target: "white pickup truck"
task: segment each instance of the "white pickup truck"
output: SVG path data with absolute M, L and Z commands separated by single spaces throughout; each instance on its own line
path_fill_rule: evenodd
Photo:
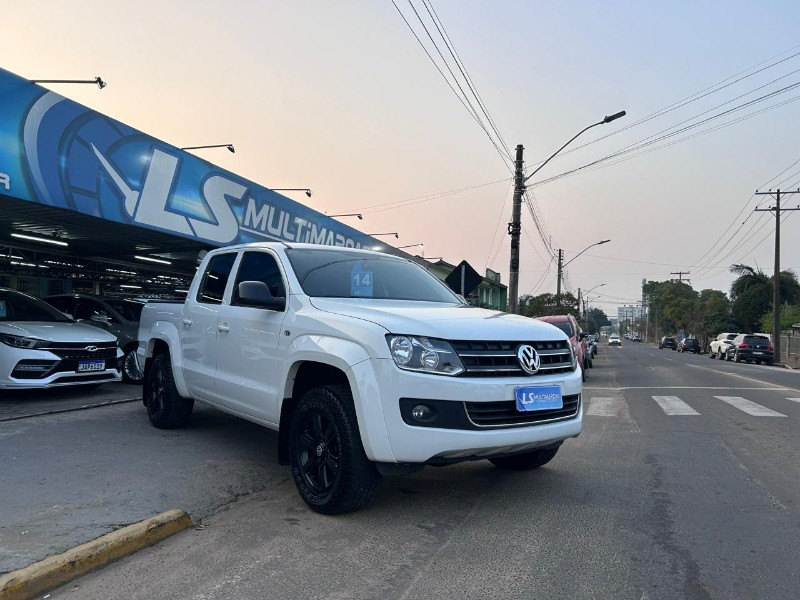
M 412 473 L 427 465 L 443 465 L 486 458 L 499 467 L 516 470 L 538 468 L 551 460 L 564 440 L 580 434 L 583 418 L 581 371 L 565 333 L 551 325 L 524 317 L 470 306 L 426 270 L 410 260 L 371 251 L 307 244 L 257 243 L 216 249 L 205 255 L 183 303 L 147 303 L 141 315 L 138 358 L 145 371 L 143 399 L 151 423 L 160 429 L 186 426 L 196 400 L 278 431 L 278 462 L 289 466 L 302 499 L 314 510 L 328 515 L 353 511 L 370 503 L 382 475 Z

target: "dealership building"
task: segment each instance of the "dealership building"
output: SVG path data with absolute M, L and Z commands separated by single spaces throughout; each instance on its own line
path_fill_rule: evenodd
M 0 68 L 0 285 L 40 297 L 65 292 L 82 292 L 112 296 L 178 297 L 185 291 L 203 254 L 211 248 L 249 242 L 281 241 L 363 248 L 383 246 L 387 252 L 415 260 L 443 279 L 454 267 L 441 259 L 436 264 L 408 254 L 268 188 L 240 176 Z M 507 290 L 495 272 L 487 273 L 469 301 L 505 311 Z

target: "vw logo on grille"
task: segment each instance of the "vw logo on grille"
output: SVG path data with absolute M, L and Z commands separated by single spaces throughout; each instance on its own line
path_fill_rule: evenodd
M 537 373 L 540 367 L 540 358 L 535 349 L 529 345 L 522 345 L 518 348 L 517 357 L 520 365 L 525 372 L 532 375 Z
M 85 350 L 89 352 L 95 352 L 99 350 L 100 349 L 96 346 L 91 345 L 86 347 L 85 346 Z

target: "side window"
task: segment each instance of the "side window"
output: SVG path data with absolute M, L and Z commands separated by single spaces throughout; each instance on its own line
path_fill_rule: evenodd
M 89 320 L 93 314 L 100 314 L 101 308 L 99 304 L 92 300 L 82 298 L 77 300 L 74 317 L 77 320 Z
M 197 302 L 215 304 L 221 304 L 223 299 L 225 289 L 236 257 L 235 253 L 219 254 L 212 258 L 204 275 L 196 297 Z
M 232 304 L 237 304 L 238 296 L 238 284 L 243 281 L 259 281 L 265 283 L 274 297 L 286 297 L 285 289 L 280 270 L 275 259 L 271 254 L 264 252 L 251 251 L 245 252 L 242 258 L 234 285 L 233 298 Z
M 71 298 L 54 298 L 46 300 L 49 304 L 58 310 L 62 312 L 72 314 L 71 302 Z

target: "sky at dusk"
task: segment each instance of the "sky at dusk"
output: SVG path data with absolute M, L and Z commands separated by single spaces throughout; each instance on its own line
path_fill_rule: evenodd
M 341 216 L 341 220 L 367 233 L 398 232 L 399 238 L 380 238 L 411 252 L 497 271 L 508 285 L 513 164 L 504 154 L 523 144 L 527 173 L 583 128 L 623 109 L 628 116 L 586 132 L 528 181 L 530 203 L 523 203 L 519 294 L 556 292 L 555 253 L 562 248 L 567 262 L 599 239 L 612 241 L 585 251 L 568 266 L 564 288 L 591 290 L 590 302 L 615 317 L 618 305 L 641 299 L 641 279 L 663 281 L 685 271 L 694 289 L 730 290 L 730 264 L 745 263 L 773 275 L 775 216 L 753 210 L 775 205 L 769 197 L 752 195 L 757 188 L 800 188 L 800 52 L 796 30 L 800 17 L 800 2 L 500 1 L 453 0 L 289 1 L 41 1 L 5 3 L 0 66 L 28 79 L 105 79 L 107 87 L 50 84 L 45 87 L 177 146 L 232 143 L 237 151 L 202 150 L 202 157 L 269 188 L 313 188 L 313 197 L 290 196 L 325 214 L 363 213 L 363 221 Z M 782 220 L 782 267 L 800 272 L 800 210 Z M 429 10 L 434 11 L 494 125 L 493 129 L 447 49 Z M 472 115 L 459 98 L 462 88 L 479 114 Z M 800 206 L 799 194 L 785 197 L 784 208 Z M 452 88 L 413 35 L 419 36 Z M 449 61 L 452 76 L 427 33 Z

